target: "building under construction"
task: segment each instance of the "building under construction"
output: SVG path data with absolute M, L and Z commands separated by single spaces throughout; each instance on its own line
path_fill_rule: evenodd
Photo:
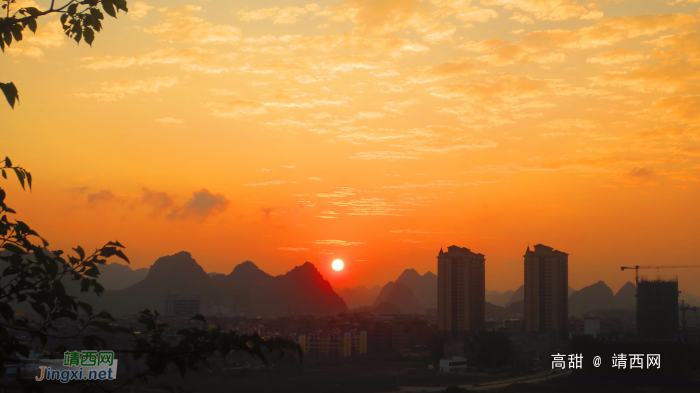
M 678 298 L 678 284 L 677 277 L 663 279 L 659 277 L 655 279 L 648 279 L 644 275 L 639 282 L 638 288 L 637 330 L 639 338 L 646 339 L 674 339 L 678 332 L 679 311 Z

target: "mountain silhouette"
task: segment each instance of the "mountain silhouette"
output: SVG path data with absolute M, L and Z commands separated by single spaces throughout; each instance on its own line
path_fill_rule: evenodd
M 569 314 L 580 317 L 586 312 L 595 310 L 616 308 L 616 302 L 612 290 L 601 280 L 589 286 L 585 287 L 580 290 L 573 293 L 569 296 Z
M 391 287 L 388 294 L 387 299 L 379 303 L 375 303 L 375 306 L 379 306 L 381 303 L 388 302 L 398 307 L 404 313 L 418 313 L 422 314 L 425 313 L 425 307 L 418 299 L 410 288 L 402 282 L 396 282 Z
M 614 296 L 615 300 L 615 307 L 625 309 L 635 309 L 636 305 L 636 301 L 635 297 L 636 293 L 636 285 L 630 282 L 628 282 L 622 286 Z
M 144 280 L 121 290 L 105 291 L 103 296 L 90 300 L 100 309 L 109 311 L 115 316 L 134 313 L 146 308 L 155 309 L 163 312 L 166 294 L 173 292 L 185 295 L 199 295 L 201 300 L 201 312 L 206 313 L 212 304 L 227 307 L 230 311 L 244 313 L 248 316 L 272 316 L 290 314 L 326 314 L 347 311 L 346 303 L 333 290 L 312 263 L 307 262 L 294 268 L 284 275 L 272 276 L 259 269 L 254 263 L 247 261 L 237 265 L 229 275 L 217 274 L 207 274 L 188 252 L 181 252 L 176 254 L 160 258 L 153 264 Z
M 505 292 L 502 292 L 494 290 L 485 290 L 485 298 L 486 302 L 499 306 L 504 307 L 508 302 L 511 298 L 514 293 L 512 289 Z
M 421 313 L 425 312 L 425 309 L 437 307 L 437 276 L 431 272 L 426 272 L 423 276 L 413 269 L 405 269 L 396 281 L 391 281 L 382 287 L 380 292 L 372 304 L 376 306 L 385 301 L 389 301 L 393 288 L 397 283 L 401 283 L 412 292 L 413 295 L 418 301 L 422 310 Z M 411 300 L 403 299 L 401 304 L 394 303 L 401 308 L 403 312 L 414 312 L 404 308 L 409 305 L 412 311 L 418 308 L 414 305 L 410 304 Z
M 375 286 L 370 289 L 364 286 L 355 286 L 353 287 L 345 287 L 336 290 L 336 293 L 343 298 L 349 309 L 353 309 L 372 305 L 381 291 L 381 286 Z
M 524 290 L 524 285 L 521 285 L 513 294 L 510 299 L 506 302 L 505 307 L 509 307 L 512 303 L 524 300 L 525 299 Z
M 413 269 L 406 269 L 399 277 L 396 281 L 396 283 L 402 283 L 412 291 L 415 296 L 420 302 L 423 308 L 424 309 L 437 307 L 437 292 L 438 280 L 436 275 L 429 271 L 422 275 L 421 275 Z
M 132 270 L 129 266 L 118 263 L 112 263 L 99 267 L 100 275 L 99 282 L 107 290 L 117 290 L 125 288 L 145 279 L 149 271 L 149 268 L 143 268 Z
M 383 286 L 379 294 L 375 300 L 374 299 L 373 306 L 376 306 L 375 307 L 381 303 L 387 301 L 393 287 L 396 283 L 394 281 L 390 281 L 390 282 Z
M 162 313 L 164 309 L 164 300 L 167 294 L 173 292 L 185 295 L 201 295 L 203 304 L 210 302 L 213 297 L 210 276 L 195 262 L 190 253 L 182 251 L 176 254 L 159 258 L 150 268 L 145 279 L 126 288 L 112 291 L 108 290 L 101 296 L 90 302 L 99 309 L 104 309 L 116 316 L 135 313 L 146 308 L 155 309 Z

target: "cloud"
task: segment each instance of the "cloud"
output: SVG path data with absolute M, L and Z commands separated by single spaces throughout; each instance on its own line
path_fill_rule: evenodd
M 342 246 L 352 246 L 356 245 L 367 244 L 364 242 L 350 242 L 342 240 L 318 240 L 313 243 L 316 244 L 321 245 Z
M 131 19 L 140 19 L 146 16 L 149 10 L 155 8 L 152 6 L 150 6 L 142 2 L 129 3 L 129 10 L 128 14 Z
M 91 193 L 87 195 L 87 204 L 92 207 L 104 202 L 110 202 L 116 200 L 116 195 L 112 191 L 106 190 L 101 190 L 96 193 Z
M 418 104 L 420 101 L 413 99 L 410 100 L 394 101 L 385 102 L 381 108 L 383 110 L 388 112 L 392 112 L 398 114 L 402 114 L 405 107 Z
M 338 190 L 333 191 L 329 193 L 320 193 L 316 194 L 316 196 L 326 198 L 339 198 L 343 197 L 356 195 L 355 189 L 347 187 L 334 187 Z
M 403 229 L 401 230 L 391 230 L 388 232 L 393 233 L 399 233 L 418 234 L 434 234 L 441 233 L 443 232 L 424 230 Z
M 100 91 L 93 93 L 81 93 L 75 95 L 79 97 L 95 99 L 102 101 L 114 101 L 125 97 L 142 93 L 156 93 L 162 89 L 169 88 L 178 83 L 178 77 L 154 77 L 144 80 L 130 80 L 115 82 L 104 82 L 100 84 Z
M 407 78 L 410 83 L 427 83 L 455 77 L 463 77 L 485 73 L 485 71 L 481 70 L 478 63 L 469 58 L 456 58 L 431 66 L 416 67 L 407 72 Z
M 227 103 L 210 103 L 206 106 L 212 111 L 213 116 L 225 118 L 235 118 L 254 115 L 259 115 L 266 114 L 267 110 L 263 104 L 255 101 L 247 100 L 237 100 Z
M 682 96 L 671 96 L 659 98 L 652 103 L 648 111 L 649 118 L 658 121 L 663 121 L 674 122 L 683 124 L 700 125 L 700 95 L 686 95 Z
M 256 21 L 268 19 L 272 19 L 274 24 L 290 24 L 295 23 L 299 20 L 299 16 L 307 14 L 309 11 L 307 8 L 314 8 L 313 5 L 307 5 L 306 8 L 297 7 L 274 7 L 249 11 L 242 10 L 237 13 L 240 17 L 240 21 Z
M 335 50 L 352 50 L 361 51 L 365 54 L 370 54 L 371 52 L 386 53 L 395 53 L 399 55 L 406 54 L 423 54 L 428 52 L 430 48 L 424 45 L 399 36 L 372 37 L 362 36 L 351 31 L 333 35 L 307 36 L 295 38 L 288 46 L 288 49 L 294 51 L 316 51 L 329 52 Z
M 181 124 L 185 121 L 183 119 L 179 119 L 171 117 L 166 117 L 158 119 L 155 121 L 164 124 Z
M 632 61 L 636 61 L 644 59 L 645 57 L 642 53 L 629 50 L 621 49 L 617 49 L 611 51 L 603 52 L 596 55 L 588 58 L 586 61 L 590 63 L 605 65 L 619 64 Z
M 625 174 L 626 177 L 635 178 L 649 178 L 654 176 L 655 174 L 654 170 L 650 168 L 640 167 L 635 167 Z
M 170 195 L 165 192 L 153 191 L 149 189 L 144 187 L 142 190 L 141 203 L 150 207 L 151 207 L 151 214 L 156 215 L 166 214 L 175 204 L 174 199 Z
M 474 22 L 486 22 L 490 19 L 498 18 L 498 13 L 492 9 L 472 8 L 467 10 L 461 11 L 455 15 L 457 18 L 462 20 Z
M 357 114 L 357 118 L 362 119 L 379 119 L 385 117 L 385 114 L 381 112 L 360 112 Z
M 530 24 L 534 24 L 534 23 L 533 19 L 525 15 L 516 12 L 516 13 L 511 14 L 513 15 L 508 19 L 513 20 L 521 23 Z
M 627 39 L 653 35 L 666 30 L 682 28 L 697 21 L 694 16 L 686 14 L 668 14 L 664 15 L 644 15 L 629 17 L 623 17 L 607 18 L 597 22 L 592 26 L 571 30 L 560 29 L 535 31 L 527 34 L 525 40 L 531 43 L 536 43 L 551 48 L 582 49 L 591 49 L 605 46 L 609 46 Z
M 161 8 L 157 10 L 165 16 L 165 22 L 143 30 L 147 33 L 159 36 L 162 42 L 173 42 L 177 41 L 194 42 L 201 44 L 224 44 L 235 43 L 239 41 L 241 37 L 241 31 L 238 27 L 230 25 L 215 25 L 202 19 L 191 15 L 200 12 L 202 7 L 189 5 L 175 8 Z
M 309 249 L 308 248 L 300 247 L 278 247 L 279 250 L 289 251 L 296 252 L 302 252 L 309 251 Z
M 359 152 L 349 157 L 358 160 L 384 160 L 389 161 L 418 159 L 419 158 L 415 153 L 411 153 L 398 151 L 369 151 L 365 152 Z
M 329 14 L 331 22 L 341 22 L 349 20 L 355 23 L 356 29 L 362 33 L 380 35 L 395 32 L 407 28 L 413 28 L 419 31 L 428 29 L 436 23 L 430 19 L 430 7 L 418 0 L 398 0 L 376 1 L 354 0 L 345 0 L 327 7 L 324 11 Z
M 498 5 L 502 6 L 507 10 L 520 10 L 532 14 L 536 19 L 543 20 L 559 21 L 570 19 L 598 19 L 603 17 L 603 12 L 590 9 L 585 6 L 579 4 L 575 1 L 567 0 L 482 0 L 481 3 L 488 6 Z
M 680 149 L 675 152 L 675 154 L 680 154 L 697 157 L 700 157 L 700 147 L 698 146 L 694 146 L 690 147 L 685 147 Z
M 406 183 L 402 185 L 388 185 L 382 186 L 382 188 L 391 189 L 398 189 L 421 188 L 446 187 L 457 187 L 465 185 L 465 183 L 456 181 L 434 180 L 427 183 Z
M 11 46 L 5 46 L 5 52 L 14 56 L 23 56 L 36 59 L 43 58 L 44 52 L 39 48 L 53 48 L 65 45 L 67 38 L 64 33 L 60 21 L 56 20 L 39 26 L 36 31 L 36 34 L 32 33 L 27 29 L 25 29 L 22 41 L 17 42 L 13 42 Z
M 671 93 L 685 91 L 694 87 L 693 82 L 700 81 L 700 70 L 693 64 L 696 62 L 683 59 L 673 59 L 675 60 L 653 65 L 634 65 L 623 71 L 609 72 L 601 76 L 588 78 L 593 86 L 608 87 L 622 87 L 627 88 L 633 91 L 646 93 L 655 92 Z
M 269 181 L 265 181 L 257 183 L 249 183 L 245 184 L 245 186 L 252 187 L 262 186 L 271 185 L 277 185 L 291 183 L 297 183 L 293 181 L 281 180 L 267 180 Z
M 487 54 L 474 58 L 478 61 L 491 66 L 506 66 L 514 64 L 525 64 L 530 63 L 543 64 L 562 62 L 566 59 L 565 54 L 552 52 L 545 46 L 537 44 L 531 44 L 519 41 L 506 41 L 494 38 L 482 41 L 467 41 L 459 47 L 466 51 L 485 53 Z
M 213 50 L 207 50 L 199 48 L 164 48 L 152 52 L 137 56 L 113 56 L 91 57 L 83 57 L 80 60 L 86 63 L 83 67 L 98 70 L 121 68 L 125 68 L 134 66 L 159 65 L 179 65 L 183 70 L 187 71 L 200 72 L 208 74 L 218 74 L 233 71 L 235 67 L 223 65 L 220 62 L 231 58 L 231 55 L 221 55 Z
M 403 212 L 414 210 L 412 209 L 399 209 L 397 204 L 381 198 L 367 198 L 363 199 L 346 201 L 331 201 L 332 204 L 337 206 L 349 208 L 348 215 L 361 215 L 384 216 L 400 216 L 404 215 Z
M 214 194 L 205 189 L 201 189 L 200 191 L 194 192 L 192 198 L 187 201 L 182 207 L 175 209 L 169 214 L 169 218 L 178 219 L 188 219 L 203 220 L 210 216 L 218 215 L 226 210 L 230 204 L 230 202 L 223 194 Z
M 309 180 L 319 181 L 323 180 L 319 177 L 309 177 L 305 179 Z
M 553 129 L 562 130 L 566 130 L 570 129 L 575 128 L 586 130 L 590 130 L 599 126 L 595 121 L 587 119 L 556 119 L 541 124 L 538 126 Z

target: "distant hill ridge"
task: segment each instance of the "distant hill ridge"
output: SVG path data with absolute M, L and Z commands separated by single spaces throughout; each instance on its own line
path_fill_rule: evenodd
M 312 314 L 316 315 L 347 311 L 347 307 L 342 298 L 335 293 L 330 284 L 311 263 L 307 262 L 280 276 L 272 276 L 261 270 L 252 262 L 247 261 L 237 265 L 229 275 L 217 274 L 208 275 L 188 252 L 183 251 L 176 254 L 159 258 L 151 267 L 143 280 L 123 289 L 105 291 L 104 296 L 89 299 L 97 308 L 109 311 L 116 315 L 131 314 L 146 308 L 157 309 L 162 312 L 166 294 L 173 292 L 189 295 L 200 295 L 204 309 L 214 303 L 228 308 L 232 312 L 240 312 L 250 316 L 269 316 L 291 314 Z

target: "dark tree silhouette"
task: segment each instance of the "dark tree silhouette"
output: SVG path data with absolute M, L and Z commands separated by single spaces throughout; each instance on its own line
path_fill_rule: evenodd
M 169 326 L 160 320 L 157 311 L 144 310 L 139 313 L 139 323 L 146 327 L 138 334 L 125 327 L 116 325 L 113 317 L 107 312 L 94 313 L 92 306 L 66 293 L 65 280 L 79 281 L 81 292 L 93 292 L 99 296 L 105 289 L 98 282 L 99 266 L 104 265 L 107 258 L 116 257 L 129 262 L 123 251 L 124 246 L 117 241 L 111 241 L 88 256 L 80 245 L 73 249 L 75 255 L 67 255 L 63 251 L 46 249 L 50 244 L 24 222 L 9 219 L 8 215 L 17 213 L 5 203 L 6 191 L 0 187 L 0 377 L 4 376 L 6 364 L 20 362 L 30 354 L 30 347 L 19 340 L 21 336 L 40 341 L 43 349 L 49 338 L 64 339 L 68 338 L 81 339 L 84 347 L 88 349 L 102 348 L 105 344 L 104 334 L 124 334 L 130 336 L 129 349 L 114 352 L 132 354 L 135 361 L 145 357 L 146 370 L 126 380 L 123 385 L 139 380 L 143 382 L 166 373 L 169 364 L 174 364 L 183 377 L 187 370 L 194 370 L 201 364 L 207 364 L 207 359 L 217 352 L 224 357 L 231 351 L 244 351 L 258 358 L 268 366 L 266 352 L 290 350 L 302 357 L 301 347 L 293 341 L 279 338 L 263 339 L 258 335 L 239 335 L 234 332 L 223 332 L 217 329 L 209 330 L 204 316 L 196 315 L 190 320 L 203 322 L 204 328 L 191 327 L 177 332 L 180 340 L 174 344 L 164 339 L 164 329 Z M 3 178 L 7 180 L 7 172 L 14 172 L 22 187 L 32 188 L 32 174 L 20 166 L 15 166 L 8 157 L 0 169 Z M 79 381 L 89 389 L 104 391 L 116 390 L 120 387 L 108 389 L 97 381 Z M 39 388 L 38 384 L 30 380 L 17 380 L 27 392 Z M 32 318 L 16 314 L 15 309 L 30 308 L 37 316 Z M 74 325 L 70 332 L 65 332 L 57 326 L 63 321 L 71 321 Z M 61 356 L 66 347 L 61 346 L 53 350 L 57 356 Z
M 0 14 L 0 49 L 3 53 L 6 46 L 10 47 L 13 41 L 17 42 L 22 40 L 26 28 L 36 33 L 39 17 L 55 14 L 61 14 L 60 20 L 64 31 L 67 36 L 72 38 L 79 44 L 82 39 L 91 46 L 97 32 L 102 30 L 103 11 L 115 19 L 119 11 L 128 12 L 126 0 L 70 0 L 63 4 L 56 6 L 53 0 L 49 9 L 42 11 L 34 7 L 12 7 L 16 0 L 0 0 L 2 7 Z M 10 106 L 14 109 L 15 102 L 19 102 L 18 90 L 12 81 L 8 83 L 0 83 L 0 87 Z

